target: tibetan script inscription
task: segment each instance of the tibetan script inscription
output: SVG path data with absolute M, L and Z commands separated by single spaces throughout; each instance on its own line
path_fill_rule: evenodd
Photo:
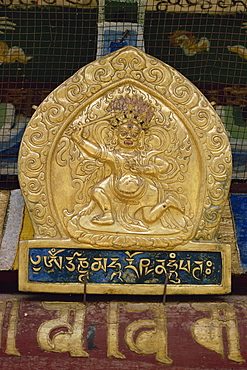
M 176 252 L 160 252 L 110 251 L 96 251 L 76 249 L 45 249 L 34 248 L 29 251 L 30 255 L 29 276 L 29 281 L 56 282 L 82 282 L 87 274 L 87 283 L 123 283 L 132 284 L 149 283 L 164 284 L 167 273 L 169 276 L 169 284 L 213 284 L 220 285 L 222 280 L 222 264 L 220 252 Z
M 230 250 L 227 245 L 216 246 L 218 224 L 228 195 L 231 173 L 231 156 L 229 143 L 222 123 L 212 107 L 201 93 L 186 79 L 172 68 L 137 49 L 128 46 L 95 61 L 84 67 L 50 94 L 38 108 L 29 123 L 21 145 L 19 161 L 20 171 L 20 184 L 34 228 L 34 241 L 22 242 L 20 260 L 21 277 L 35 282 L 54 284 L 71 281 L 83 283 L 83 275 L 88 274 L 92 284 L 151 284 L 155 286 L 164 283 L 165 276 L 169 274 L 169 284 L 193 284 L 199 280 L 209 286 L 210 277 L 225 292 L 230 290 L 222 282 L 225 274 L 230 269 L 223 266 L 229 259 Z M 64 273 L 55 276 L 47 272 L 50 268 Z M 38 247 L 44 250 L 36 251 L 35 239 L 42 243 Z M 187 269 L 188 277 L 180 275 Z M 45 273 L 50 279 L 42 281 Z M 216 275 L 210 270 L 213 265 Z M 132 261 L 128 266 L 126 258 Z M 21 283 L 21 287 L 25 290 L 25 284 Z

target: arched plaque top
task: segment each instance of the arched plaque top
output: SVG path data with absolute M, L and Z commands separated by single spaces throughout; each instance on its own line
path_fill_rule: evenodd
M 37 109 L 30 121 L 23 137 L 19 157 L 19 178 L 21 187 L 35 231 L 35 238 L 61 238 L 96 248 L 164 249 L 196 240 L 213 241 L 217 234 L 217 228 L 228 194 L 231 177 L 231 155 L 229 142 L 223 125 L 212 106 L 198 89 L 175 69 L 135 48 L 128 46 L 97 60 L 82 68 L 47 96 Z

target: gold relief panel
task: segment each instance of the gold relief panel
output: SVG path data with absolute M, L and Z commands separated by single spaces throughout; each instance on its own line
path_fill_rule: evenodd
M 74 241 L 90 244 L 100 247 L 107 247 L 125 248 L 134 245 L 138 248 L 152 247 L 161 248 L 183 242 L 192 235 L 193 214 L 196 210 L 192 210 L 191 201 L 184 185 L 191 177 L 189 164 L 197 164 L 198 156 L 192 156 L 192 147 L 188 132 L 176 118 L 174 114 L 158 100 L 141 89 L 128 84 L 109 91 L 86 108 L 66 129 L 54 151 L 52 165 L 54 179 L 65 175 L 67 186 L 51 181 L 52 194 L 57 210 L 57 216 L 61 215 L 60 223 Z M 61 203 L 61 194 L 66 201 Z M 195 191 L 198 197 L 198 187 Z M 65 162 L 62 158 L 69 158 Z
M 229 143 L 223 126 L 214 110 L 202 94 L 184 77 L 171 67 L 132 47 L 127 47 L 91 63 L 77 72 L 50 94 L 38 108 L 29 123 L 22 142 L 19 159 L 20 183 L 34 227 L 36 237 L 48 238 L 52 237 L 69 238 L 75 242 L 89 244 L 96 248 L 107 248 L 162 249 L 183 244 L 190 240 L 214 240 L 218 224 L 228 193 L 231 174 L 231 157 Z
M 64 254 L 73 249 L 73 256 L 63 256 L 69 259 L 78 253 L 81 259 L 107 259 L 104 249 L 118 251 L 119 255 L 110 257 L 118 260 L 122 251 L 138 254 L 151 251 L 190 250 L 190 243 L 194 243 L 197 252 L 211 250 L 210 243 L 221 253 L 219 271 L 223 271 L 221 292 L 229 291 L 229 270 L 224 261 L 229 261 L 229 246 L 217 245 L 217 229 L 228 195 L 231 178 L 231 155 L 229 142 L 223 125 L 212 106 L 194 85 L 173 68 L 135 48 L 128 46 L 97 60 L 82 68 L 51 93 L 36 110 L 28 125 L 22 140 L 19 157 L 19 181 L 34 228 L 34 238 L 40 241 L 38 248 L 63 245 Z M 31 239 L 28 244 L 22 243 L 23 252 L 20 256 L 20 274 L 27 283 L 29 277 L 23 271 L 30 263 L 27 249 L 35 262 L 36 245 Z M 83 250 L 97 249 L 97 255 L 86 256 Z M 111 276 L 120 276 L 120 271 L 114 270 Z M 30 265 L 30 276 L 34 273 Z M 198 257 L 194 254 L 195 264 Z

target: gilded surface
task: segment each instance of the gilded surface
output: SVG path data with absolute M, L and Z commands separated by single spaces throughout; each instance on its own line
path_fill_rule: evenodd
M 15 341 L 17 332 L 18 316 L 18 312 L 20 304 L 20 300 L 13 298 L 15 299 L 4 300 L 6 301 L 0 301 L 0 348 L 1 350 L 2 337 L 2 333 L 4 325 L 4 320 L 6 312 L 7 305 L 10 303 L 11 307 L 8 320 L 8 328 L 6 336 L 5 353 L 8 355 L 21 356 L 21 355 L 16 346 L 16 342 Z
M 190 204 L 186 196 L 183 184 L 185 180 L 184 174 L 187 170 L 191 155 L 191 147 L 187 132 L 178 132 L 179 128 L 171 113 L 164 110 L 157 100 L 129 85 L 125 85 L 112 91 L 111 95 L 104 96 L 86 109 L 84 114 L 70 125 L 58 145 L 54 170 L 60 172 L 60 167 L 65 167 L 71 174 L 73 187 L 77 186 L 76 203 L 71 212 L 67 209 L 62 209 L 58 212 L 64 215 L 63 222 L 72 238 L 77 241 L 100 246 L 115 246 L 119 248 L 134 245 L 142 247 L 162 247 L 183 242 L 191 234 L 192 224 L 192 216 Z M 74 158 L 70 157 L 71 145 L 71 139 L 75 144 L 73 148 Z M 66 165 L 63 160 L 65 156 L 71 160 Z M 104 112 L 104 116 L 99 117 L 98 111 Z M 108 237 L 102 240 L 103 231 Z M 159 114 L 155 114 L 155 108 L 159 110 Z M 114 236 L 117 230 L 119 235 Z
M 238 327 L 235 311 L 233 306 L 223 302 L 221 303 L 193 303 L 192 306 L 195 310 L 202 311 L 209 311 L 212 317 L 208 318 L 204 318 L 197 321 L 191 326 L 191 332 L 196 342 L 207 348 L 220 354 L 224 359 L 223 327 L 226 329 L 228 344 L 228 359 L 241 363 L 245 361 L 241 355 L 240 350 Z
M 93 302 L 89 303 L 52 301 L 46 302 L 30 300 L 30 296 L 23 296 L 21 300 L 14 298 L 1 296 L 0 307 L 0 363 L 16 369 L 17 360 L 21 368 L 30 366 L 30 354 L 35 353 L 34 369 L 38 362 L 42 364 L 49 355 L 48 365 L 66 364 L 71 368 L 71 357 L 73 357 L 73 365 L 83 369 L 92 367 L 92 363 L 103 364 L 102 367 L 114 368 L 128 365 L 131 369 L 133 364 L 138 363 L 139 368 L 158 368 L 151 365 L 165 364 L 170 367 L 198 369 L 203 368 L 246 369 L 246 353 L 245 349 L 246 335 L 246 299 L 242 296 L 230 296 L 216 302 L 170 302 L 165 304 L 156 302 L 151 303 L 145 301 L 141 303 L 126 302 Z
M 221 243 L 231 244 L 231 268 L 232 274 L 239 274 L 244 273 L 243 267 L 241 266 L 240 255 L 236 239 L 236 234 L 231 207 L 229 199 L 228 199 L 225 205 L 219 225 L 218 232 L 218 241 Z
M 217 228 L 228 194 L 231 175 L 231 156 L 229 144 L 223 125 L 214 110 L 202 94 L 186 79 L 174 69 L 137 49 L 128 47 L 99 59 L 82 68 L 50 94 L 38 108 L 29 123 L 22 142 L 19 159 L 20 173 L 20 183 L 33 224 L 36 238 L 57 238 L 70 239 L 76 243 L 98 248 L 158 250 L 184 244 L 190 240 L 212 241 L 216 236 Z
M 138 320 L 131 323 L 126 327 L 124 336 L 125 342 L 130 350 L 138 354 L 146 355 L 149 354 L 155 354 L 156 360 L 161 363 L 170 364 L 173 362 L 168 356 L 166 314 L 165 306 L 162 304 L 153 303 L 149 304 L 138 303 L 134 304 L 128 303 L 123 306 L 127 312 L 139 312 L 152 311 L 154 318 L 153 320 Z M 118 311 L 120 307 L 120 304 L 116 302 L 110 302 L 108 310 L 108 330 L 107 343 L 108 347 L 107 356 L 124 359 L 125 357 L 119 350 L 118 340 L 119 334 L 119 322 Z
M 82 338 L 85 315 L 85 305 L 78 303 L 54 302 L 43 302 L 44 308 L 48 310 L 57 310 L 59 313 L 58 318 L 43 323 L 39 328 L 37 334 L 37 340 L 39 345 L 43 350 L 57 352 L 69 352 L 72 357 L 87 357 L 90 355 L 85 351 L 83 349 L 83 336 Z M 59 331 L 51 338 L 51 332 L 61 327 L 66 328 L 69 332 Z M 74 323 L 73 326 L 70 322 L 70 315 L 72 311 L 74 314 Z

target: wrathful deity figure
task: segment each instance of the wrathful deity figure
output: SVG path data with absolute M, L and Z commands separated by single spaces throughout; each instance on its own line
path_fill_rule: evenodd
M 86 203 L 76 204 L 72 212 L 66 211 L 65 215 L 69 229 L 73 235 L 79 235 L 79 230 L 85 228 L 119 232 L 146 233 L 169 233 L 184 230 L 190 226 L 190 219 L 188 215 L 189 204 L 185 195 L 169 185 L 172 177 L 176 177 L 181 169 L 175 158 L 166 158 L 165 151 L 167 147 L 165 130 L 162 126 L 152 125 L 154 114 L 154 108 L 141 97 L 125 95 L 114 99 L 109 105 L 105 116 L 85 124 L 79 121 L 72 126 L 71 139 L 79 151 L 82 159 L 80 164 L 81 172 L 84 176 L 84 184 L 88 182 L 85 176 L 85 169 L 91 162 L 90 184 L 83 187 L 86 192 Z M 95 132 L 99 131 L 97 135 L 99 142 L 95 140 L 93 135 L 89 136 L 88 131 L 93 124 Z

